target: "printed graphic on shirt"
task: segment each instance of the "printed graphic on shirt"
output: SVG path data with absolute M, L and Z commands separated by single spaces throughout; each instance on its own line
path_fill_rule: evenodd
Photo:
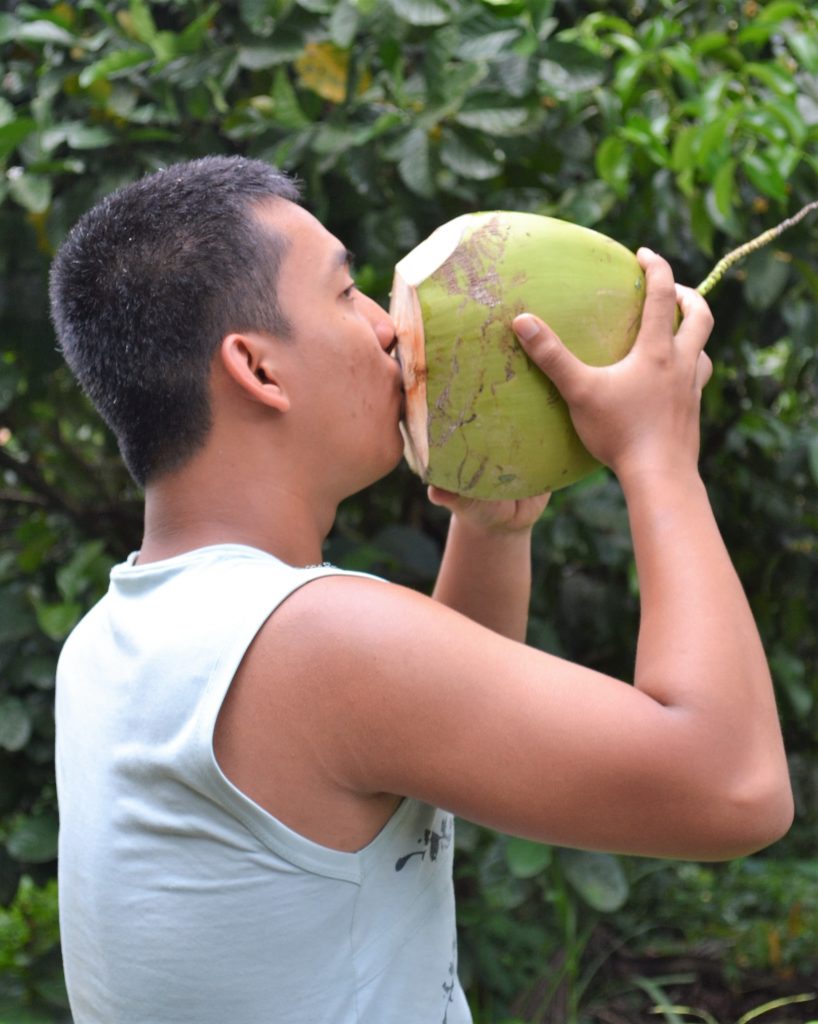
M 450 846 L 453 835 L 453 820 L 451 815 L 443 814 L 441 820 L 438 831 L 431 829 L 425 829 L 422 837 L 418 838 L 417 842 L 421 849 L 415 850 L 399 858 L 395 864 L 395 871 L 400 872 L 413 857 L 418 857 L 421 861 L 425 859 L 428 852 L 430 861 L 436 861 L 441 850 L 445 850 Z
M 454 991 L 457 979 L 457 937 L 455 932 L 452 944 L 452 959 L 450 962 L 448 970 L 448 980 L 441 985 L 445 995 L 445 1006 L 442 1024 L 447 1024 L 448 1018 L 448 1010 L 454 999 Z

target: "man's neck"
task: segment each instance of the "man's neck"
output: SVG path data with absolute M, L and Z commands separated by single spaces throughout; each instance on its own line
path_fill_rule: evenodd
M 322 561 L 322 544 L 334 521 L 336 506 L 331 503 L 319 503 L 292 484 L 275 478 L 249 481 L 234 476 L 222 466 L 217 476 L 208 472 L 207 466 L 196 460 L 181 470 L 164 476 L 146 487 L 144 536 L 138 560 L 141 564 L 167 558 L 198 548 L 225 543 L 243 544 L 265 550 L 291 565 L 312 565 Z

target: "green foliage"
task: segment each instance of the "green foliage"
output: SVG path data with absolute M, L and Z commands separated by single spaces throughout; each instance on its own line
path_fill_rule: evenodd
M 643 242 L 671 258 L 678 280 L 695 284 L 722 253 L 776 223 L 818 194 L 818 25 L 813 5 L 797 2 L 603 4 L 587 0 L 235 0 L 81 0 L 7 5 L 0 27 L 0 527 L 0 904 L 12 904 L 24 875 L 36 889 L 54 874 L 53 694 L 55 661 L 63 636 L 103 590 L 108 567 L 140 543 L 140 497 L 119 463 L 112 441 L 61 368 L 47 314 L 48 259 L 76 216 L 113 187 L 174 160 L 215 152 L 238 152 L 272 161 L 302 178 L 311 209 L 360 256 L 360 285 L 385 301 L 395 261 L 443 221 L 469 210 L 507 208 L 550 214 L 597 228 L 634 248 Z M 818 812 L 818 645 L 814 580 L 818 577 L 817 227 L 807 221 L 729 274 L 711 298 L 718 325 L 710 349 L 717 369 L 705 395 L 702 462 L 720 522 L 753 604 L 772 663 L 793 766 L 800 821 L 787 847 L 792 856 L 810 856 Z M 563 853 L 474 830 L 459 851 L 464 973 L 483 1019 L 498 1019 L 546 973 L 579 996 L 593 981 L 597 924 L 658 919 L 661 896 L 629 861 Z M 602 473 L 554 498 L 536 535 L 534 601 L 529 642 L 625 678 L 632 673 L 638 594 L 621 494 L 615 482 Z M 379 571 L 423 589 L 431 584 L 445 531 L 445 516 L 427 505 L 418 482 L 404 471 L 345 505 L 328 545 L 328 556 L 343 565 Z M 788 895 L 774 884 L 776 860 L 761 860 L 752 887 L 767 900 L 749 918 L 772 921 Z M 660 873 L 691 898 L 676 909 L 682 927 L 703 919 L 697 875 Z M 800 956 L 799 935 L 780 933 L 782 961 Z M 18 951 L 32 941 L 19 931 Z
M 814 962 L 814 952 L 818 945 L 818 863 L 808 860 L 750 858 L 723 865 L 675 864 L 646 878 L 644 897 L 657 907 L 652 938 L 654 949 L 720 945 L 734 980 L 738 980 L 741 971 L 788 974 Z
M 0 908 L 0 1022 L 12 1024 L 53 1024 L 58 1020 L 64 1020 L 67 1001 L 59 952 L 59 932 L 56 880 L 37 886 L 29 876 L 22 876 L 14 900 L 7 909 Z

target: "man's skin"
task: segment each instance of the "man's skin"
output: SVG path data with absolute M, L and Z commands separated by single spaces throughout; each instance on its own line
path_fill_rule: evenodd
M 782 836 L 792 820 L 792 801 L 769 673 L 749 607 L 717 529 L 698 470 L 700 392 L 711 372 L 703 349 L 713 324 L 707 305 L 694 291 L 674 285 L 669 265 L 647 250 L 639 251 L 648 289 L 641 331 L 631 354 L 611 368 L 590 368 L 578 362 L 541 321 L 523 314 L 514 323 L 526 351 L 562 392 L 586 446 L 617 474 L 627 500 L 643 602 L 634 686 L 523 645 L 530 593 L 530 533 L 548 497 L 516 502 L 472 502 L 432 488 L 430 498 L 452 509 L 452 522 L 434 599 L 385 582 L 357 577 L 320 578 L 297 590 L 270 616 L 244 658 L 219 717 L 213 745 L 221 767 L 234 784 L 292 829 L 320 843 L 351 852 L 368 844 L 405 796 L 417 798 L 488 826 L 553 844 L 660 856 L 720 859 L 748 853 Z M 275 199 L 257 214 L 291 241 L 277 282 L 280 301 L 294 328 L 290 339 L 250 332 L 225 336 L 212 369 L 213 425 L 205 446 L 180 470 L 155 480 L 146 488 L 146 524 L 140 564 L 203 546 L 231 542 L 256 546 L 294 565 L 318 564 L 340 501 L 388 473 L 402 458 L 400 370 L 391 355 L 395 330 L 386 312 L 354 287 L 343 246 L 303 208 Z M 677 302 L 684 316 L 680 329 L 672 333 Z

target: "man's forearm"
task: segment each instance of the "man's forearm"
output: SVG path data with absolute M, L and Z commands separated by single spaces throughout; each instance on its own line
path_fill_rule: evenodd
M 690 754 L 699 748 L 701 769 L 721 777 L 740 799 L 752 799 L 754 791 L 786 787 L 787 769 L 768 666 L 749 605 L 722 540 L 702 482 L 695 472 L 668 475 L 661 481 L 623 481 L 631 521 L 642 600 L 642 615 L 636 665 L 636 685 L 662 704 L 688 716 L 695 738 Z
M 525 641 L 531 588 L 531 530 L 527 529 L 513 532 L 492 531 L 461 521 L 455 514 L 451 521 L 445 550 L 433 597 L 441 602 L 500 634 L 519 641 Z

